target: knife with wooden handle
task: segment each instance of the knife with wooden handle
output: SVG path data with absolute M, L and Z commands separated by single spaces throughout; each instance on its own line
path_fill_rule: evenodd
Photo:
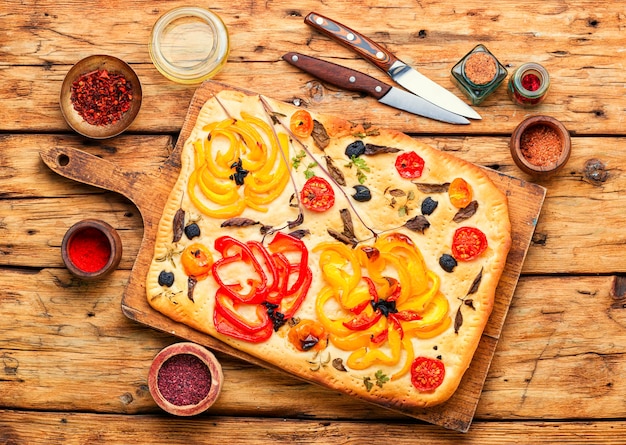
M 469 124 L 468 120 L 464 117 L 441 108 L 420 97 L 400 89 L 396 88 L 368 75 L 340 65 L 313 57 L 290 51 L 281 57 L 287 62 L 327 82 L 350 91 L 364 93 L 376 98 L 379 102 L 414 114 L 448 123 L 459 124 Z
M 319 31 L 351 49 L 386 73 L 396 82 L 413 93 L 448 111 L 475 119 L 481 119 L 481 116 L 466 103 L 449 91 L 400 60 L 385 48 L 363 35 L 340 23 L 311 11 L 305 18 L 304 22 Z

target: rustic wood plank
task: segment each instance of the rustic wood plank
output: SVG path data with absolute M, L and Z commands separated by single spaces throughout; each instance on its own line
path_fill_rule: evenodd
M 556 116 L 578 134 L 623 134 L 621 98 L 613 92 L 624 85 L 621 75 L 623 59 L 615 50 L 624 46 L 620 34 L 624 18 L 620 2 L 607 3 L 599 10 L 593 1 L 584 0 L 561 3 L 537 3 L 525 9 L 520 17 L 519 5 L 512 2 L 486 5 L 478 0 L 469 0 L 454 6 L 433 0 L 402 4 L 395 2 L 363 2 L 368 12 L 354 19 L 354 2 L 342 1 L 321 8 L 318 1 L 304 0 L 296 6 L 283 0 L 270 4 L 250 2 L 236 3 L 217 0 L 210 5 L 223 18 L 230 30 L 232 46 L 228 65 L 215 79 L 270 95 L 281 100 L 299 99 L 313 109 L 354 119 L 369 118 L 372 122 L 409 132 L 424 133 L 451 131 L 450 126 L 392 110 L 360 97 L 319 83 L 279 59 L 283 53 L 294 50 L 325 57 L 384 79 L 384 75 L 344 48 L 303 24 L 303 16 L 314 9 L 342 20 L 378 41 L 431 78 L 462 97 L 449 78 L 450 68 L 478 43 L 484 43 L 511 70 L 529 60 L 541 62 L 551 74 L 552 86 L 546 103 L 532 111 Z M 196 87 L 177 85 L 161 76 L 150 63 L 147 46 L 151 26 L 163 12 L 186 2 L 174 1 L 156 5 L 145 0 L 131 0 L 123 3 L 124 14 L 120 14 L 118 7 L 98 8 L 98 21 L 81 22 L 75 19 L 76 10 L 90 11 L 93 5 L 87 1 L 64 3 L 48 0 L 33 2 L 10 1 L 4 19 L 14 21 L 0 60 L 0 119 L 9 131 L 64 131 L 68 129 L 61 116 L 58 105 L 58 94 L 64 74 L 79 58 L 96 53 L 113 54 L 129 62 L 136 69 L 144 87 L 144 102 L 140 114 L 130 131 L 175 131 L 180 129 L 186 107 Z M 486 118 L 460 130 L 467 133 L 510 133 L 529 111 L 511 104 L 502 87 L 479 108 Z M 273 26 L 256 26 L 260 22 Z
M 418 436 L 421 443 L 436 445 L 451 445 L 461 443 L 478 443 L 486 445 L 510 445 L 524 443 L 540 443 L 548 445 L 580 444 L 584 443 L 621 445 L 626 434 L 626 427 L 623 422 L 616 421 L 574 422 L 477 422 L 469 433 L 465 434 L 452 432 L 435 427 L 412 422 L 377 424 L 374 428 L 370 422 L 305 420 L 287 422 L 281 419 L 235 418 L 205 416 L 193 420 L 159 416 L 137 416 L 136 421 L 130 423 L 127 416 L 78 413 L 56 413 L 42 412 L 0 411 L 0 439 L 7 444 L 27 443 L 33 445 L 59 443 L 70 445 L 89 443 L 104 443 L 108 445 L 138 443 L 145 445 L 166 443 L 174 445 L 181 444 L 214 442 L 226 438 L 233 438 L 230 443 L 245 444 L 271 443 L 276 445 L 287 444 L 371 443 L 378 440 L 390 439 L 397 445 L 414 444 Z
M 63 269 L 47 269 L 37 272 L 11 268 L 2 270 L 4 289 L 0 296 L 4 320 L 11 320 L 10 328 L 5 329 L 0 354 L 3 364 L 0 368 L 0 406 L 16 409 L 86 411 L 109 413 L 153 413 L 159 411 L 147 391 L 147 373 L 152 359 L 161 348 L 180 340 L 128 320 L 120 311 L 120 300 L 129 276 L 129 271 L 118 271 L 102 281 L 88 283 L 74 279 Z M 619 418 L 623 416 L 624 382 L 618 377 L 625 374 L 626 314 L 623 297 L 612 297 L 614 277 L 522 277 L 508 314 L 476 412 L 476 419 L 555 419 Z M 216 415 L 289 417 L 327 419 L 408 419 L 403 416 L 295 379 L 280 372 L 266 369 L 217 353 L 225 374 L 225 385 L 219 400 L 209 411 Z
M 76 136 L 9 134 L 0 136 L 3 155 L 0 159 L 0 197 L 13 198 L 0 208 L 0 264 L 33 267 L 57 267 L 61 264 L 58 249 L 63 235 L 71 222 L 93 215 L 106 220 L 121 231 L 125 251 L 120 268 L 130 268 L 138 251 L 142 233 L 142 224 L 137 208 L 130 202 L 117 194 L 67 179 L 53 172 L 41 162 L 39 151 L 59 147 L 76 148 L 136 171 L 157 169 L 167 159 L 173 148 L 171 136 L 124 136 L 101 142 L 93 142 Z M 564 170 L 557 177 L 538 183 L 547 188 L 547 195 L 523 269 L 524 274 L 577 273 L 626 273 L 626 264 L 623 260 L 623 246 L 626 241 L 626 234 L 622 228 L 623 218 L 626 208 L 620 192 L 626 188 L 626 179 L 622 173 L 621 163 L 625 138 L 574 137 L 572 157 Z M 513 164 L 507 149 L 508 137 L 493 137 L 424 136 L 418 138 L 441 150 L 450 152 L 466 160 L 495 168 L 500 172 L 533 182 Z M 41 196 L 51 200 L 32 201 Z

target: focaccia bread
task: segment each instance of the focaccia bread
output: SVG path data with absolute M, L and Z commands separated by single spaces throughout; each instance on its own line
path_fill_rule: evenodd
M 146 283 L 148 304 L 163 314 L 307 380 L 392 408 L 419 408 L 443 403 L 454 393 L 472 359 L 493 306 L 496 287 L 504 268 L 511 241 L 507 200 L 481 168 L 433 148 L 399 132 L 377 128 L 303 110 L 269 98 L 225 90 L 206 101 L 182 150 L 180 174 L 163 211 Z

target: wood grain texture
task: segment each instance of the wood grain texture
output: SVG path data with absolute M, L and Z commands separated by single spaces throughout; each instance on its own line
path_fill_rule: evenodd
M 623 1 L 565 0 L 510 2 L 426 0 L 413 1 L 371 0 L 236 2 L 217 0 L 208 5 L 225 20 L 232 38 L 228 63 L 215 80 L 255 91 L 317 111 L 397 129 L 462 158 L 529 181 L 513 164 L 507 150 L 508 139 L 515 126 L 530 114 L 548 114 L 562 121 L 572 134 L 573 153 L 565 171 L 541 184 L 548 190 L 470 430 L 462 434 L 406 417 L 218 352 L 227 381 L 219 401 L 203 416 L 192 419 L 173 418 L 160 412 L 147 392 L 147 370 L 156 352 L 179 339 L 130 321 L 119 309 L 145 230 L 138 208 L 124 196 L 60 177 L 43 164 L 38 151 L 55 147 L 78 149 L 132 169 L 157 170 L 172 152 L 197 86 L 178 85 L 162 77 L 151 64 L 147 47 L 151 26 L 165 10 L 188 3 L 183 0 L 74 1 L 40 0 L 6 0 L 0 6 L 0 277 L 0 444 L 250 443 L 371 443 L 373 438 L 401 444 L 624 444 L 626 315 L 624 246 L 625 180 L 624 78 L 626 23 Z M 279 59 L 287 51 L 298 51 L 345 65 L 386 81 L 380 71 L 302 22 L 311 10 L 339 19 L 391 49 L 397 56 L 461 97 L 448 76 L 452 66 L 478 43 L 484 43 L 511 72 L 522 63 L 535 60 L 549 69 L 552 85 L 545 103 L 534 109 L 518 108 L 509 101 L 503 85 L 478 108 L 484 119 L 461 129 L 386 108 L 373 100 L 326 85 Z M 64 74 L 81 58 L 98 53 L 115 55 L 130 63 L 141 79 L 144 96 L 142 108 L 128 134 L 95 143 L 71 134 L 57 103 Z M 73 221 L 96 216 L 112 224 L 121 234 L 125 250 L 119 270 L 102 282 L 86 283 L 73 279 L 62 266 L 59 249 L 63 234 Z

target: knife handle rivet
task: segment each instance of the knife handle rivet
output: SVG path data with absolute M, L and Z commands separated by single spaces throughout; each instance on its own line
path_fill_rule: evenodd
M 351 41 L 355 40 L 355 38 L 354 34 L 350 33 L 349 32 L 346 36 L 347 40 Z
M 318 25 L 323 25 L 324 21 L 321 17 L 317 17 L 315 20 Z
M 382 91 L 382 87 L 380 86 L 376 86 L 375 88 L 376 92 L 380 92 Z
M 376 53 L 376 58 L 380 60 L 383 60 L 385 57 L 384 53 L 379 51 L 379 52 Z
M 356 80 L 355 76 L 350 76 L 348 80 L 349 80 L 350 83 L 355 83 L 356 81 Z
M 292 55 L 291 59 L 293 62 L 297 62 L 299 59 L 297 55 Z

